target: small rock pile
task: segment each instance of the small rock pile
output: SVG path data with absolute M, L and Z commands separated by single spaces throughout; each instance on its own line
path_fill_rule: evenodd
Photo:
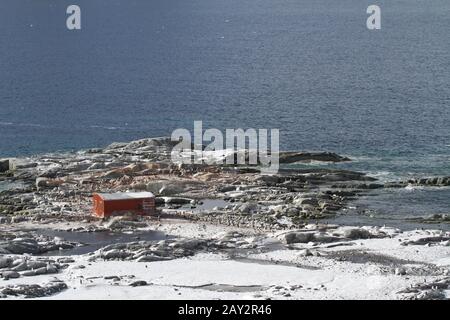
M 58 280 L 52 282 L 41 285 L 34 284 L 30 285 L 22 285 L 8 286 L 0 289 L 0 298 L 6 298 L 9 296 L 16 296 L 14 297 L 22 296 L 25 298 L 37 298 L 49 296 L 56 294 L 68 288 L 68 286 L 63 282 Z
M 32 234 L 28 234 L 24 237 L 19 237 L 12 239 L 5 239 L 7 241 L 0 241 L 0 254 L 30 254 L 35 255 L 53 251 L 71 249 L 79 244 L 66 241 L 61 239 L 55 238 L 52 239 L 47 237 L 41 236 L 36 236 Z M 4 236 L 0 237 L 4 238 Z
M 47 274 L 55 274 L 59 272 L 59 270 L 69 266 L 65 263 L 61 263 L 51 259 L 42 258 L 38 259 L 33 259 L 29 257 L 22 257 L 18 258 L 14 257 L 2 256 L 0 258 L 0 277 L 6 280 L 17 278 L 22 277 L 20 276 L 27 277 L 40 275 Z

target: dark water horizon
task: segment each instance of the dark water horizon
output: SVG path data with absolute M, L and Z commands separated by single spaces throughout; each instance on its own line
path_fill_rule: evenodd
M 348 156 L 355 161 L 332 166 L 366 172 L 384 181 L 413 177 L 450 175 L 450 5 L 449 0 L 377 0 L 382 12 L 382 30 L 370 31 L 366 28 L 367 8 L 374 1 L 364 0 L 151 0 L 77 0 L 82 12 L 82 30 L 73 32 L 66 29 L 66 9 L 73 1 L 1 0 L 0 21 L 0 157 L 20 156 L 105 146 L 116 141 L 129 141 L 148 137 L 169 136 L 174 129 L 185 128 L 192 130 L 194 121 L 202 119 L 204 128 L 276 128 L 280 129 L 280 145 L 283 150 L 329 151 Z M 447 206 L 434 208 L 440 211 L 450 208 L 443 196 L 426 196 L 432 207 L 435 200 Z
M 447 0 L 422 1 L 418 0 L 378 1 L 382 11 L 382 30 L 370 31 L 366 29 L 366 10 L 371 1 L 289 0 L 188 0 L 149 1 L 139 0 L 78 0 L 82 13 L 82 31 L 68 31 L 65 25 L 67 1 L 1 0 L 5 7 L 0 12 L 0 44 L 2 50 L 0 65 L 0 156 L 4 157 L 105 146 L 115 141 L 128 141 L 146 137 L 167 136 L 176 128 L 192 129 L 194 120 L 202 120 L 205 128 L 280 128 L 281 149 L 332 151 L 350 156 L 370 167 L 373 161 L 381 166 L 378 171 L 430 174 L 449 172 L 450 148 L 450 40 L 448 36 L 450 4 Z

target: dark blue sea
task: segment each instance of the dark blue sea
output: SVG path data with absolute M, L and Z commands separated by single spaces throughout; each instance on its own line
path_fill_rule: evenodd
M 194 120 L 203 120 L 204 128 L 280 128 L 282 149 L 325 150 L 347 155 L 356 161 L 338 167 L 365 171 L 386 181 L 413 176 L 450 175 L 450 1 L 446 0 L 275 0 L 0 0 L 0 157 L 104 146 L 114 141 L 125 141 L 146 137 L 168 135 L 176 128 L 192 129 Z M 430 212 L 450 212 L 449 190 L 441 189 L 422 198 L 420 202 Z M 82 31 L 68 31 L 66 27 L 66 7 L 77 3 L 82 9 Z M 366 29 L 367 7 L 372 4 L 381 6 L 382 29 L 373 31 Z

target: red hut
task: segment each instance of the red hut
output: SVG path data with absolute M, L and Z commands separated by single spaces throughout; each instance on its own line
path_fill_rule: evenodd
M 100 217 L 106 217 L 116 215 L 123 215 L 129 213 L 137 215 L 148 215 L 155 211 L 155 198 L 153 194 L 149 192 L 125 192 L 123 193 L 113 193 L 109 194 L 105 193 L 96 193 L 93 195 L 94 209 L 95 214 Z

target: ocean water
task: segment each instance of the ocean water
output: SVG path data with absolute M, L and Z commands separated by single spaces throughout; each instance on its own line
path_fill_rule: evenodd
M 103 146 L 115 141 L 126 141 L 145 137 L 167 135 L 177 128 L 192 129 L 194 120 L 202 120 L 205 128 L 280 128 L 282 149 L 317 150 L 332 151 L 352 157 L 355 161 L 337 167 L 366 171 L 383 180 L 393 180 L 413 176 L 450 175 L 450 2 L 446 0 L 417 0 L 375 1 L 381 7 L 382 30 L 370 31 L 366 29 L 366 9 L 373 1 L 361 0 L 76 0 L 82 11 L 82 30 L 73 32 L 65 29 L 66 7 L 74 1 L 1 0 L 0 23 L 0 157 Z

